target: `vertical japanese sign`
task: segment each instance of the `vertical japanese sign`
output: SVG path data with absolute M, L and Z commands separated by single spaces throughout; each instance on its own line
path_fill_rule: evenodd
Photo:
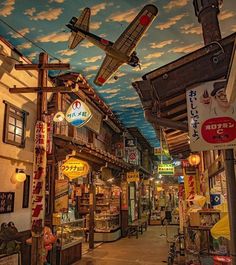
M 122 189 L 121 196 L 121 209 L 124 210 L 128 210 L 128 183 L 126 182 L 122 182 L 121 185 L 121 191 Z
M 37 121 L 35 129 L 35 136 L 34 159 L 34 165 L 33 180 L 32 203 L 32 234 L 37 235 L 41 234 L 43 230 L 44 218 L 44 211 L 45 209 L 44 204 L 45 188 L 46 166 L 46 159 L 47 137 L 47 124 L 42 121 Z
M 203 83 L 187 91 L 186 94 L 188 114 L 188 119 L 190 142 L 190 147 L 192 151 L 214 150 L 231 148 L 235 148 L 236 144 L 236 120 L 235 122 L 236 114 L 235 105 L 236 101 L 229 103 L 225 94 L 226 80 L 221 79 L 209 82 Z
M 48 115 L 47 118 L 47 154 L 52 154 L 53 138 L 53 115 Z

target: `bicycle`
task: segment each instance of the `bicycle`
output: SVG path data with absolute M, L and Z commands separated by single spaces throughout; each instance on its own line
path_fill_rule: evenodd
M 175 260 L 178 256 L 183 256 L 185 255 L 184 240 L 184 234 L 183 234 L 179 232 L 177 236 L 176 234 L 173 241 L 168 240 L 168 238 L 167 237 L 167 242 L 171 244 L 169 249 L 167 262 L 168 264 L 169 265 L 173 265 Z M 175 246 L 178 245 L 178 247 Z

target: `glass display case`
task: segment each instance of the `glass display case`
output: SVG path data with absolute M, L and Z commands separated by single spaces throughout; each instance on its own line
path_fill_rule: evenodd
M 56 233 L 57 237 L 57 242 L 61 249 L 62 250 L 70 247 L 82 242 L 84 234 L 84 221 L 83 219 L 79 219 L 72 222 L 63 223 L 59 225 L 54 226 L 54 232 Z
M 115 230 L 119 228 L 120 228 L 120 215 L 119 213 L 113 214 L 107 213 L 102 213 L 100 214 L 96 214 L 95 217 L 95 232 L 110 232 Z

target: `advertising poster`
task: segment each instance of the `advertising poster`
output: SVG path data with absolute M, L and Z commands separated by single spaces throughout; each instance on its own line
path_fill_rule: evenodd
M 235 117 L 236 119 L 235 101 L 229 103 L 225 94 L 226 80 L 221 79 L 204 83 L 203 83 L 187 91 L 186 94 L 188 114 L 188 119 L 190 143 L 191 152 L 192 151 L 217 150 L 222 149 L 235 148 L 236 144 L 236 124 Z
M 46 167 L 46 163 L 47 135 L 47 124 L 41 121 L 37 121 L 35 129 L 35 137 L 34 160 L 33 184 L 32 193 L 32 234 L 36 235 L 40 234 L 43 229 L 44 220 L 45 212 L 45 187 Z
M 63 179 L 58 180 L 55 180 L 55 212 L 60 213 L 69 211 L 68 210 L 68 206 L 69 200 L 68 196 L 69 190 L 69 184 L 67 179 Z

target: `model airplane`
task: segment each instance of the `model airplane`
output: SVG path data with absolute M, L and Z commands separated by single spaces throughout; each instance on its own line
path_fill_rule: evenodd
M 137 45 L 144 35 L 156 16 L 158 12 L 157 6 L 151 5 L 146 5 L 129 25 L 127 28 L 114 43 L 112 42 L 97 36 L 89 32 L 89 21 L 91 13 L 90 8 L 85 8 L 79 18 L 73 17 L 70 21 L 66 26 L 71 29 L 72 33 L 69 40 L 69 48 L 73 49 L 82 41 L 86 39 L 98 47 L 105 51 L 106 56 L 95 78 L 94 83 L 99 86 L 101 86 L 108 81 L 111 76 L 116 72 L 121 65 L 125 63 L 133 67 L 140 66 L 140 62 L 135 49 Z

